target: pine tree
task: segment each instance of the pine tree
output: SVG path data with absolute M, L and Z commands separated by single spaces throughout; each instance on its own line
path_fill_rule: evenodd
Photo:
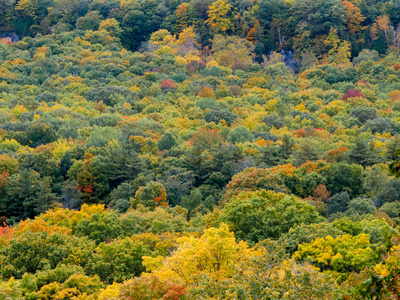
M 203 196 L 199 189 L 195 189 L 193 190 L 192 190 L 189 196 L 186 196 L 182 197 L 182 206 L 190 211 L 194 210 L 197 207 L 202 203 L 202 200 Z
M 203 152 L 203 149 L 197 146 L 194 146 L 190 151 L 186 159 L 188 163 L 195 172 L 199 171 L 199 170 L 201 167 L 203 160 L 202 156 L 201 156 Z
M 352 149 L 350 150 L 348 158 L 350 163 L 355 163 L 361 165 L 365 167 L 366 166 L 372 165 L 378 162 L 380 159 L 376 151 L 374 146 L 374 142 L 372 141 L 368 143 L 358 136 L 355 140 L 355 143 Z
M 25 169 L 16 174 L 9 179 L 9 184 L 7 188 L 8 201 L 7 208 L 7 215 L 12 216 L 12 221 L 18 221 L 22 219 L 30 218 L 34 217 L 35 213 L 34 209 L 37 196 L 37 192 L 39 191 L 40 174 L 32 170 L 27 170 Z
M 175 139 L 171 133 L 166 133 L 161 139 L 158 144 L 159 151 L 160 150 L 169 150 L 177 144 Z
M 281 147 L 280 147 L 276 145 L 268 146 L 267 144 L 267 146 L 263 148 L 262 153 L 263 157 L 262 159 L 265 164 L 269 167 L 271 167 L 284 164 L 283 158 L 282 155 Z
M 391 141 L 386 144 L 385 151 L 384 150 L 386 160 L 396 160 L 398 157 L 397 153 L 396 155 L 396 150 L 400 148 L 400 135 L 396 135 Z
M 61 157 L 59 165 L 61 174 L 64 178 L 65 179 L 67 175 L 67 173 L 70 168 L 73 164 L 72 162 L 70 153 L 67 150 L 64 155 Z
M 285 134 L 282 140 L 283 143 L 282 144 L 280 147 L 280 149 L 281 155 L 283 159 L 288 159 L 292 153 L 292 149 L 294 145 L 294 141 L 289 135 Z
M 39 214 L 45 212 L 51 208 L 53 203 L 57 202 L 58 199 L 55 193 L 53 193 L 50 185 L 51 181 L 51 177 L 44 177 L 39 183 L 39 189 L 36 193 L 36 197 L 34 207 L 34 211 Z

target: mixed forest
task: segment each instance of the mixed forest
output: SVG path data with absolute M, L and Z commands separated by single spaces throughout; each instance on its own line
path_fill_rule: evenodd
M 127 300 L 166 300 L 355 299 L 400 299 L 400 81 L 400 0 L 4 0 L 0 2 L 0 300 Z

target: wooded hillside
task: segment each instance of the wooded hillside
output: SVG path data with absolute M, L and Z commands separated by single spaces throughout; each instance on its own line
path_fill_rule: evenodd
M 399 299 L 400 289 L 400 157 L 400 1 L 332 0 L 255 1 L 201 0 L 184 1 L 128 0 L 0 0 L 0 27 L 4 36 L 0 41 L 0 223 L 0 299 L 133 299 L 190 300 L 195 299 Z

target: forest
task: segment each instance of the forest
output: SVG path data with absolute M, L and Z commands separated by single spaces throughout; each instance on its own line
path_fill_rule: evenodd
M 296 299 L 400 300 L 400 0 L 0 0 L 0 300 L 262 300 Z

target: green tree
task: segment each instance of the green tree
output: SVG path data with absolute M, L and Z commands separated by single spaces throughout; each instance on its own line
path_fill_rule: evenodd
M 131 200 L 131 205 L 134 209 L 138 205 L 142 205 L 151 209 L 153 209 L 158 206 L 167 206 L 166 192 L 165 187 L 161 183 L 153 181 L 149 181 L 146 185 L 139 188 L 135 195 L 135 198 Z
M 144 41 L 150 37 L 151 33 L 159 29 L 162 22 L 162 17 L 167 17 L 164 15 L 158 16 L 157 9 L 159 2 L 155 0 L 146 0 L 139 2 L 131 2 L 124 7 L 124 14 L 122 20 L 121 26 L 124 31 L 124 37 L 122 38 L 122 42 L 126 47 L 130 49 L 135 50 L 139 47 L 140 43 Z M 135 39 L 127 38 L 130 36 L 135 36 Z M 161 11 L 162 13 L 165 11 Z
M 266 164 L 269 167 L 273 167 L 279 165 L 283 165 L 284 163 L 283 154 L 281 151 L 281 147 L 278 145 L 266 145 L 266 146 L 262 148 L 262 162 Z
M 119 282 L 119 283 L 140 275 L 145 269 L 142 263 L 142 256 L 150 254 L 146 246 L 129 238 L 126 238 L 122 240 L 116 240 L 110 243 L 103 243 L 98 246 L 92 260 L 88 267 L 90 273 L 98 275 L 102 281 L 108 284 L 112 284 L 114 282 Z
M 14 19 L 15 18 L 13 9 L 15 6 L 16 0 L 4 0 L 0 1 L 0 15 L 2 15 L 3 16 L 1 21 L 0 22 L 0 26 L 8 27 L 8 30 L 10 30 L 12 25 L 13 25 Z
M 34 210 L 36 214 L 44 213 L 45 212 L 52 207 L 53 204 L 57 202 L 58 198 L 55 193 L 53 193 L 50 185 L 52 181 L 50 177 L 46 177 L 39 181 L 39 189 L 36 193 L 36 197 L 34 205 Z
M 161 151 L 164 150 L 169 150 L 175 146 L 177 145 L 177 143 L 175 139 L 171 133 L 166 133 L 161 139 L 158 143 L 158 147 Z
M 73 226 L 73 233 L 78 236 L 85 236 L 94 241 L 98 244 L 104 242 L 111 240 L 123 235 L 122 229 L 119 223 L 118 218 L 118 214 L 113 211 L 105 211 L 92 214 L 89 217 L 82 220 Z
M 23 169 L 18 173 L 9 178 L 7 189 L 7 214 L 11 221 L 15 222 L 24 219 L 29 218 L 33 218 L 35 214 L 34 208 L 37 200 L 37 196 L 41 189 L 39 188 L 40 177 L 38 173 L 32 170 Z
M 386 165 L 380 164 L 375 164 L 365 169 L 364 172 L 363 188 L 367 196 L 371 198 L 375 198 L 379 195 L 388 190 L 389 190 L 391 182 L 391 178 L 389 177 L 389 173 Z
M 295 0 L 290 9 L 293 18 L 297 24 L 305 22 L 306 26 L 306 29 L 310 31 L 311 39 L 319 35 L 328 35 L 334 24 L 337 29 L 341 34 L 345 29 L 346 20 L 345 16 L 346 14 L 344 6 L 343 7 L 340 0 L 330 0 L 326 1 L 322 0 Z
M 1 261 L 0 274 L 3 279 L 8 279 L 12 277 L 21 278 L 24 273 L 35 273 L 41 270 L 53 269 L 60 263 L 67 265 L 78 265 L 85 267 L 92 256 L 94 247 L 94 243 L 86 238 L 73 236 L 60 233 L 34 232 L 27 231 L 12 239 L 8 245 L 1 248 L 0 252 Z
M 348 158 L 350 163 L 354 163 L 359 164 L 363 166 L 367 166 L 372 165 L 377 162 L 378 162 L 379 159 L 374 148 L 374 143 L 372 140 L 369 144 L 361 138 L 357 137 L 354 142 L 354 146 L 351 148 L 349 153 L 348 154 Z
M 139 175 L 145 168 L 144 162 L 137 152 L 137 151 L 130 149 L 113 149 L 110 153 L 109 157 L 111 164 L 108 169 L 108 176 L 112 186 L 117 186 L 124 181 L 131 181 L 136 179 Z
M 166 208 L 156 207 L 154 211 L 151 210 L 140 205 L 136 210 L 131 210 L 120 216 L 119 223 L 122 228 L 124 233 L 126 236 L 147 232 L 158 234 L 171 231 L 176 232 L 181 232 L 188 231 L 189 225 L 187 219 L 187 210 L 177 206 L 173 208 Z
M 400 135 L 395 135 L 390 141 L 386 143 L 385 148 L 385 152 L 384 150 L 386 160 L 390 160 L 392 161 L 397 159 L 398 157 L 397 153 L 396 155 L 396 150 L 400 148 Z
M 238 116 L 229 111 L 225 109 L 218 110 L 212 109 L 208 111 L 207 111 L 205 115 L 204 116 L 204 120 L 209 123 L 211 122 L 218 123 L 222 120 L 224 120 L 229 127 L 238 117 Z
M 189 212 L 193 210 L 199 206 L 202 202 L 203 198 L 203 196 L 200 190 L 198 189 L 193 189 L 188 196 L 183 196 L 181 201 L 182 205 L 182 207 L 187 208 Z
M 229 135 L 229 141 L 230 141 L 235 144 L 238 143 L 252 142 L 254 138 L 253 134 L 245 127 L 241 126 L 237 127 L 232 130 L 231 131 Z
M 82 30 L 91 30 L 93 31 L 98 30 L 102 19 L 102 17 L 98 11 L 90 11 L 92 12 L 88 12 L 85 16 L 78 18 L 76 24 L 76 28 Z
M 376 211 L 376 207 L 375 207 L 372 199 L 366 198 L 356 198 L 349 201 L 348 206 L 348 212 L 350 215 L 359 214 L 372 214 Z
M 349 116 L 351 116 L 357 118 L 361 123 L 365 124 L 366 121 L 375 119 L 376 117 L 377 119 L 377 111 L 375 108 L 369 107 L 355 107 L 355 108 L 351 110 Z
M 64 178 L 65 179 L 67 175 L 68 171 L 73 164 L 72 159 L 71 161 L 71 156 L 68 150 L 67 150 L 63 156 L 61 158 L 59 163 L 60 171 L 61 174 Z
M 268 30 L 273 26 L 273 21 L 277 19 L 284 19 L 289 17 L 288 4 L 283 0 L 274 1 L 272 0 L 260 0 L 258 3 L 258 9 L 256 12 L 256 16 L 260 23 L 262 27 Z M 272 48 L 269 49 L 272 50 Z
M 100 155 L 96 156 L 90 154 L 84 161 L 80 169 L 76 179 L 78 183 L 78 188 L 81 192 L 81 195 L 84 202 L 89 203 L 96 203 L 103 199 L 107 196 L 110 191 L 110 180 L 109 173 L 112 169 L 110 162 L 110 160 L 105 157 Z
M 346 192 L 348 191 L 343 191 L 345 192 L 338 193 L 331 197 L 330 201 L 328 205 L 328 210 L 329 214 L 333 214 L 347 211 L 348 207 L 348 203 L 350 202 L 350 198 L 348 193 Z
M 297 224 L 308 224 L 318 222 L 322 220 L 313 206 L 292 196 L 288 196 L 284 194 L 265 190 L 252 193 L 245 193 L 235 197 L 221 210 L 220 221 L 226 223 L 235 234 L 238 239 L 245 240 L 249 242 L 257 242 L 269 238 L 278 239 L 283 234 L 288 232 L 290 228 Z
M 315 161 L 321 158 L 321 152 L 317 145 L 316 141 L 310 138 L 307 138 L 299 144 L 299 148 L 296 152 L 297 156 L 297 165 L 300 165 L 308 161 Z
M 51 143 L 57 140 L 57 134 L 55 130 L 54 129 L 53 125 L 48 125 L 43 122 L 36 122 L 30 126 L 26 132 L 27 136 L 29 142 L 28 143 L 29 146 L 34 147 L 44 144 Z
M 328 236 L 335 238 L 339 236 L 344 235 L 343 231 L 333 226 L 332 223 L 322 222 L 321 223 L 305 224 L 299 224 L 291 228 L 287 233 L 283 234 L 279 240 L 286 245 L 287 250 L 291 253 L 295 252 L 300 244 L 313 242 L 312 241 L 317 238 L 325 238 Z
M 327 165 L 323 170 L 322 173 L 327 181 L 326 185 L 328 190 L 332 192 L 332 195 L 345 191 L 352 197 L 359 195 L 362 191 L 362 178 L 363 170 L 362 166 L 356 165 L 355 164 L 349 165 L 345 163 L 335 163 Z

